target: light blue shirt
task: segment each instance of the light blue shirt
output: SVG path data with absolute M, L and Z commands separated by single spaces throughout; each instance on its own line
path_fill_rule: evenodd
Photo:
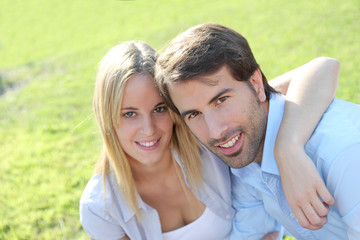
M 89 181 L 82 195 L 80 202 L 80 220 L 84 230 L 88 233 L 91 238 L 98 240 L 102 239 L 107 240 L 117 240 L 127 235 L 130 239 L 139 240 L 157 240 L 163 239 L 159 217 L 157 211 L 139 198 L 139 206 L 143 219 L 143 224 L 137 219 L 133 210 L 128 207 L 126 200 L 117 187 L 116 180 L 113 174 L 107 175 L 106 186 L 106 196 L 104 199 L 103 181 L 101 175 L 95 174 Z M 204 150 L 201 155 L 203 162 L 203 175 L 204 183 L 201 189 L 196 193 L 199 200 L 205 204 L 208 209 L 227 222 L 227 229 L 222 228 L 220 231 L 227 231 L 227 236 L 230 232 L 232 227 L 232 220 L 235 212 L 232 207 L 230 173 L 229 168 L 220 160 L 215 155 L 211 154 L 208 150 Z M 180 161 L 174 152 L 175 159 L 179 163 Z
M 241 169 L 232 169 L 232 179 L 233 205 L 237 211 L 233 224 L 233 230 L 230 239 L 244 239 L 248 240 L 255 239 L 261 239 L 267 232 L 277 231 L 281 233 L 278 239 L 282 239 L 284 228 L 292 235 L 299 240 L 326 239 L 333 240 L 342 239 L 360 240 L 360 234 L 360 106 L 355 104 L 335 99 L 329 107 L 306 145 L 305 150 L 316 166 L 328 189 L 335 199 L 336 203 L 330 209 L 328 216 L 328 222 L 322 229 L 314 231 L 303 228 L 299 225 L 287 201 L 282 188 L 279 172 L 273 152 L 276 138 L 282 118 L 284 109 L 284 98 L 277 94 L 272 94 L 270 102 L 263 156 L 261 166 L 254 162 Z

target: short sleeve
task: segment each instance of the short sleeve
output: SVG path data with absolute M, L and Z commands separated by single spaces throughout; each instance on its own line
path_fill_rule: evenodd
M 126 235 L 120 225 L 116 225 L 116 224 L 101 206 L 97 206 L 95 202 L 84 202 L 80 201 L 80 221 L 83 228 L 88 234 L 92 239 L 99 240 L 117 240 L 122 238 Z

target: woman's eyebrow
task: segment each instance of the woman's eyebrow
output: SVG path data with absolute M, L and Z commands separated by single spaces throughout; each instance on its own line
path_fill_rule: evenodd
M 121 108 L 122 112 L 124 110 L 139 110 L 137 108 L 133 107 L 124 107 L 126 108 Z

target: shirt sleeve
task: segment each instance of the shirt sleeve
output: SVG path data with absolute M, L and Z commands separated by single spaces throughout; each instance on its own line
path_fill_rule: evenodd
M 347 231 L 349 240 L 360 239 L 360 190 L 359 186 L 360 182 L 360 142 L 346 149 L 335 159 L 330 168 L 327 178 L 327 185 L 330 192 L 332 193 L 335 200 L 335 206 L 341 216 L 343 221 L 347 226 Z
M 231 233 L 230 240 L 258 240 L 263 238 L 266 234 L 277 230 L 280 234 L 277 240 L 282 239 L 283 231 L 283 227 L 272 217 L 266 212 L 262 199 L 257 194 L 256 190 L 252 187 L 242 182 L 240 177 L 232 175 L 232 191 L 233 205 L 236 211 L 236 213 L 233 222 L 233 228 Z
M 121 226 L 117 225 L 101 206 L 96 205 L 96 203 L 92 202 L 80 202 L 80 221 L 84 230 L 85 230 L 92 239 L 99 240 L 117 240 L 125 237 L 125 233 L 121 227 Z

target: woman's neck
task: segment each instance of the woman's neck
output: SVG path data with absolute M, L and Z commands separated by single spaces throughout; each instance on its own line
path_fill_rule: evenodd
M 163 156 L 161 160 L 151 164 L 143 164 L 138 161 L 133 161 L 130 163 L 132 171 L 132 172 L 135 182 L 152 181 L 159 178 L 166 177 L 169 173 L 173 171 L 174 163 L 172 159 L 172 155 L 170 149 L 163 155 Z

